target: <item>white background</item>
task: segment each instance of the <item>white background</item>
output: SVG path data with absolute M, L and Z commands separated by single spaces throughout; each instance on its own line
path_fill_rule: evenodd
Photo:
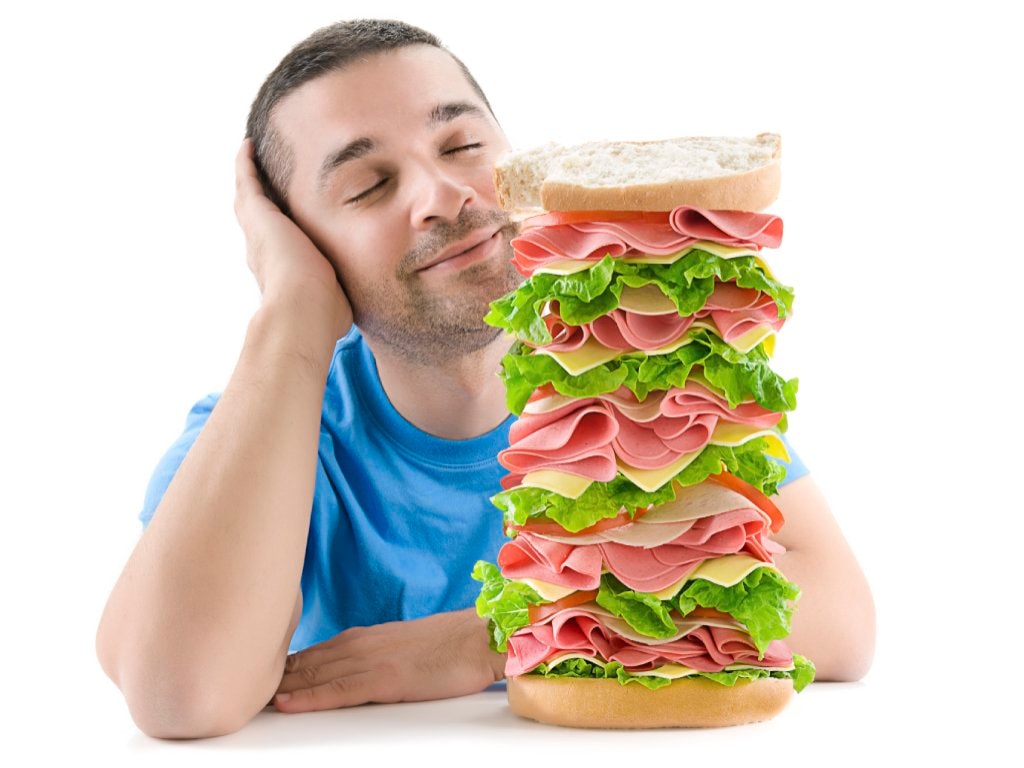
M 93 747 L 117 753 L 135 732 L 117 691 L 98 670 L 91 643 L 104 602 L 140 531 L 136 518 L 150 473 L 196 400 L 225 386 L 259 296 L 232 212 L 233 166 L 249 105 L 264 77 L 292 46 L 318 27 L 344 17 L 398 17 L 431 30 L 466 62 L 484 89 L 513 144 L 779 132 L 784 137 L 783 192 L 773 210 L 786 220 L 786 241 L 770 259 L 778 275 L 797 289 L 796 315 L 779 339 L 776 370 L 800 377 L 800 407 L 791 418 L 791 438 L 826 493 L 874 589 L 879 613 L 877 661 L 866 681 L 886 707 L 850 724 L 851 750 L 872 750 L 868 723 L 895 717 L 915 738 L 963 745 L 1003 738 L 988 697 L 1021 658 L 1019 596 L 1013 592 L 1023 510 L 1015 489 L 1020 451 L 1018 303 L 1022 284 L 1022 179 L 1019 36 L 996 4 L 807 3 L 800 10 L 774 3 L 425 3 L 369 2 L 128 5 L 39 3 L 30 10 L 0 10 L 0 285 L 2 581 L 5 728 L 41 750 Z M 783 759 L 835 751 L 809 733 Z

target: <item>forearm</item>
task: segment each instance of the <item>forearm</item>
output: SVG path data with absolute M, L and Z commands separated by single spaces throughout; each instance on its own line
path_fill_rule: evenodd
M 336 325 L 323 317 L 324 305 L 290 294 L 264 306 L 251 320 L 238 364 L 217 405 L 167 491 L 111 594 L 98 631 L 97 650 L 105 670 L 123 691 L 134 714 L 161 712 L 171 720 L 182 702 L 217 700 L 221 708 L 237 704 L 251 716 L 269 700 L 281 675 L 300 581 L 312 501 L 324 386 L 336 336 Z
M 784 641 L 792 650 L 811 659 L 817 669 L 816 680 L 857 681 L 866 674 L 874 654 L 874 605 L 866 580 L 851 552 L 847 549 L 831 552 L 792 550 L 775 556 L 775 561 L 787 580 L 801 587 L 801 595 L 793 615 L 793 631 Z

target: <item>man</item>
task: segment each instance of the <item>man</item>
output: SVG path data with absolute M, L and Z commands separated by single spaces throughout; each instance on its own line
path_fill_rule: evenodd
M 343 23 L 317 32 L 285 58 L 259 92 L 249 122 L 249 136 L 237 158 L 236 215 L 247 237 L 248 262 L 263 294 L 235 370 L 221 397 L 197 404 L 186 431 L 155 472 L 143 517 L 149 524 L 112 592 L 99 627 L 96 646 L 103 669 L 121 689 L 139 728 L 161 738 L 209 736 L 237 730 L 269 702 L 287 713 L 384 701 L 442 698 L 479 691 L 501 678 L 505 658 L 488 650 L 486 629 L 471 607 L 475 586 L 467 576 L 475 558 L 494 556 L 502 540 L 498 513 L 486 503 L 502 473 L 494 457 L 506 443 L 510 418 L 496 373 L 509 341 L 480 321 L 489 301 L 517 287 L 509 245 L 514 229 L 495 201 L 490 168 L 508 144 L 479 87 L 462 64 L 427 33 L 398 22 Z M 790 646 L 817 662 L 821 679 L 857 679 L 870 663 L 874 629 L 870 594 L 854 558 L 809 476 L 789 484 L 779 498 L 788 523 L 778 540 L 790 549 L 778 562 L 789 578 L 805 587 Z

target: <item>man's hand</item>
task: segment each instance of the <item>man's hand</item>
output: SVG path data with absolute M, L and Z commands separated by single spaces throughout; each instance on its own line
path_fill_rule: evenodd
M 323 295 L 332 309 L 338 325 L 336 338 L 343 336 L 352 324 L 352 311 L 331 264 L 304 232 L 264 194 L 253 159 L 252 139 L 245 139 L 236 157 L 236 184 L 235 213 L 246 239 L 248 265 L 256 279 L 265 302 L 295 291 L 314 300 Z
M 374 702 L 420 701 L 455 697 L 478 692 L 503 677 L 505 657 L 490 650 L 485 622 L 478 617 L 472 608 L 463 611 L 443 613 L 421 619 L 349 629 L 329 640 L 288 657 L 283 678 L 273 702 L 279 711 L 288 713 L 339 708 Z

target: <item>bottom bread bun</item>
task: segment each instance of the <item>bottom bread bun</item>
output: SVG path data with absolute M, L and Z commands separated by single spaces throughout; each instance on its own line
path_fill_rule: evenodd
M 627 729 L 681 727 L 711 727 L 737 725 L 770 719 L 784 709 L 794 691 L 791 680 L 770 678 L 751 681 L 738 681 L 731 687 L 703 678 L 676 680 L 670 685 L 653 690 L 636 683 L 622 685 L 616 679 L 552 678 L 528 674 L 507 678 L 507 691 L 510 708 L 519 716 L 545 723 L 570 727 Z

